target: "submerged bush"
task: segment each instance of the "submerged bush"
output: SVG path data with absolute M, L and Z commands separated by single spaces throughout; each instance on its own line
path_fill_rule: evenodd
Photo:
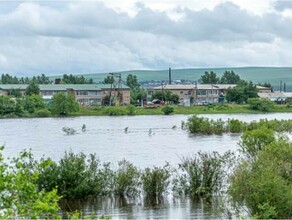
M 139 191 L 140 182 L 139 180 L 140 176 L 140 172 L 138 170 L 134 165 L 129 162 L 125 160 L 119 162 L 119 167 L 117 171 L 115 172 L 114 183 L 114 193 L 119 196 L 123 197 L 124 196 L 130 196 L 132 197 L 138 195 Z
M 214 134 L 221 134 L 225 132 L 224 123 L 221 119 L 215 120 L 217 121 L 211 120 L 207 119 L 209 118 L 204 118 L 193 115 L 187 119 L 185 126 L 190 133 L 201 134 L 205 134 L 209 135 Z
M 159 197 L 163 196 L 163 194 L 167 192 L 167 189 L 170 183 L 170 179 L 171 173 L 169 164 L 166 164 L 163 168 L 158 167 L 150 168 L 146 168 L 142 174 L 141 179 L 144 193 L 147 199 L 155 199 Z
M 210 153 L 206 153 L 199 152 L 195 156 L 188 158 L 183 158 L 181 163 L 179 164 L 179 168 L 177 176 L 173 181 L 174 185 L 173 186 L 173 191 L 181 195 L 189 195 L 193 198 L 199 197 L 201 196 L 205 197 L 209 197 L 218 192 L 222 189 L 222 184 L 224 180 L 227 176 L 226 170 L 229 166 L 225 166 L 229 164 L 233 154 L 228 152 L 221 156 L 216 152 Z
M 231 119 L 227 121 L 228 125 L 228 129 L 227 130 L 231 133 L 239 133 L 243 131 L 245 127 L 246 126 L 244 122 L 242 122 L 237 119 Z

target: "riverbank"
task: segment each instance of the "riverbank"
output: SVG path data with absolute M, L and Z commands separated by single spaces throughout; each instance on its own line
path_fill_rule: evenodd
M 260 111 L 256 110 L 252 110 L 248 105 L 210 105 L 206 106 L 193 106 L 189 107 L 181 106 L 173 106 L 174 110 L 173 114 L 242 114 L 258 114 L 267 113 Z M 70 114 L 70 116 L 97 116 L 120 115 L 128 115 L 127 107 L 119 107 L 114 107 L 118 110 L 110 114 L 107 107 L 81 107 L 79 111 L 75 113 Z M 152 108 L 136 107 L 130 115 L 163 115 L 162 107 Z M 288 105 L 275 105 L 268 113 L 292 113 L 292 107 Z
M 208 114 L 254 114 L 277 113 L 292 113 L 292 105 L 275 105 L 267 112 L 256 110 L 251 109 L 249 105 L 228 104 L 218 105 L 219 104 L 214 105 L 210 104 L 205 106 L 192 106 L 188 107 L 182 106 L 172 106 L 174 111 L 170 114 L 175 115 Z M 108 107 L 94 106 L 96 107 L 80 107 L 78 112 L 68 114 L 67 116 L 73 117 L 86 116 L 112 116 L 135 115 L 164 115 L 164 112 L 162 110 L 163 107 L 155 107 L 151 108 L 130 106 Z M 0 115 L 0 119 L 11 118 L 33 118 L 56 117 L 60 117 L 55 115 L 51 115 L 49 110 L 45 109 L 45 111 L 41 111 L 34 113 L 27 113 L 19 115 L 13 114 Z

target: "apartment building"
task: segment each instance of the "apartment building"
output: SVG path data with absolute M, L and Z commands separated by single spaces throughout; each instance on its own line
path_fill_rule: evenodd
M 73 94 L 79 104 L 83 106 L 98 105 L 103 105 L 105 99 L 111 99 L 112 103 L 115 102 L 115 98 L 119 95 L 119 105 L 126 105 L 130 104 L 130 88 L 126 86 L 123 86 L 117 90 L 112 89 L 110 84 L 47 84 L 45 85 L 39 85 L 40 91 L 40 95 L 47 101 L 51 100 L 54 95 L 61 92 Z M 10 94 L 12 90 L 18 90 L 20 93 L 25 94 L 25 91 L 28 85 L 26 84 L 0 84 L 0 96 L 6 96 Z

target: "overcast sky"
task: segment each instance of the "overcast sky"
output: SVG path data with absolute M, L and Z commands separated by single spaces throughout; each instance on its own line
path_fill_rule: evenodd
M 16 75 L 28 75 L 44 73 L 50 75 L 69 73 L 93 73 L 140 69 L 192 68 L 200 67 L 230 67 L 253 66 L 292 66 L 292 1 L 262 0 L 159 0 L 108 0 L 72 1 L 68 0 L 60 1 L 10 1 L 0 1 L 0 73 L 10 73 Z

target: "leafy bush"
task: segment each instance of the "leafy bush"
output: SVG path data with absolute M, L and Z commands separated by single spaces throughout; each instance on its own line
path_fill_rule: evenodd
M 245 126 L 245 123 L 240 121 L 237 119 L 232 119 L 228 120 L 228 129 L 230 133 L 239 133 L 243 131 Z
M 118 116 L 127 115 L 127 112 L 125 108 L 118 106 L 109 106 L 104 108 L 104 113 L 110 116 Z
M 173 191 L 181 195 L 189 195 L 193 198 L 201 196 L 205 197 L 209 197 L 218 192 L 222 189 L 222 184 L 227 175 L 226 170 L 226 164 L 230 163 L 233 153 L 228 152 L 221 156 L 216 152 L 210 153 L 206 153 L 198 152 L 194 157 L 190 158 L 183 158 L 182 163 L 179 164 L 178 176 L 173 180 L 174 185 L 173 187 Z
M 58 202 L 60 198 L 57 194 L 57 190 L 53 189 L 47 192 L 39 189 L 36 183 L 38 179 L 38 172 L 36 172 L 36 164 L 30 152 L 24 151 L 18 157 L 11 160 L 9 165 L 5 162 L 1 152 L 0 153 L 0 202 L 1 200 L 0 206 L 1 210 L 0 214 L 0 218 L 6 219 L 28 219 L 30 218 L 35 219 L 56 218 L 59 210 Z M 0 151 L 2 151 L 4 147 L 0 147 Z
M 209 135 L 214 134 L 221 134 L 225 132 L 224 122 L 220 119 L 216 120 L 217 121 L 211 120 L 207 119 L 209 118 L 204 118 L 193 115 L 187 119 L 185 126 L 190 133 L 201 134 L 205 134 Z
M 35 114 L 37 117 L 48 117 L 52 114 L 51 113 L 48 109 L 40 109 L 36 111 Z
M 243 153 L 249 158 L 252 159 L 257 156 L 258 153 L 266 146 L 275 141 L 275 132 L 272 130 L 265 127 L 261 127 L 260 129 L 256 129 L 251 131 L 246 131 L 242 134 L 240 143 L 239 144 Z
M 135 196 L 139 193 L 139 189 L 140 181 L 139 183 L 140 174 L 137 168 L 132 164 L 125 160 L 119 162 L 119 167 L 117 171 L 115 172 L 114 189 L 115 194 L 122 197 L 127 196 Z
M 169 115 L 174 112 L 174 108 L 171 106 L 167 106 L 169 105 L 166 106 L 161 109 L 162 111 L 165 115 Z
M 292 179 L 291 175 L 292 169 L 292 144 L 285 139 L 281 138 L 280 139 L 266 144 L 259 151 L 254 160 L 245 159 L 238 164 L 231 177 L 231 184 L 229 188 L 229 192 L 235 202 L 244 203 L 249 209 L 253 217 L 264 219 L 273 218 L 291 218 L 292 214 L 291 203 L 292 205 Z
M 167 189 L 170 183 L 170 180 L 169 180 L 171 173 L 170 169 L 169 164 L 166 164 L 165 166 L 161 168 L 157 167 L 151 168 L 153 169 L 147 168 L 146 168 L 142 174 L 141 179 L 143 188 L 146 198 L 151 200 L 160 197 L 165 193 L 167 192 Z
M 136 111 L 136 109 L 134 105 L 128 105 L 126 108 L 128 116 L 129 115 L 135 115 Z
M 272 107 L 273 109 L 274 103 L 275 102 L 273 102 L 268 99 L 264 98 L 265 99 L 257 98 L 249 98 L 247 101 L 251 109 L 255 110 L 264 111 L 262 112 L 267 112 L 271 111 Z

